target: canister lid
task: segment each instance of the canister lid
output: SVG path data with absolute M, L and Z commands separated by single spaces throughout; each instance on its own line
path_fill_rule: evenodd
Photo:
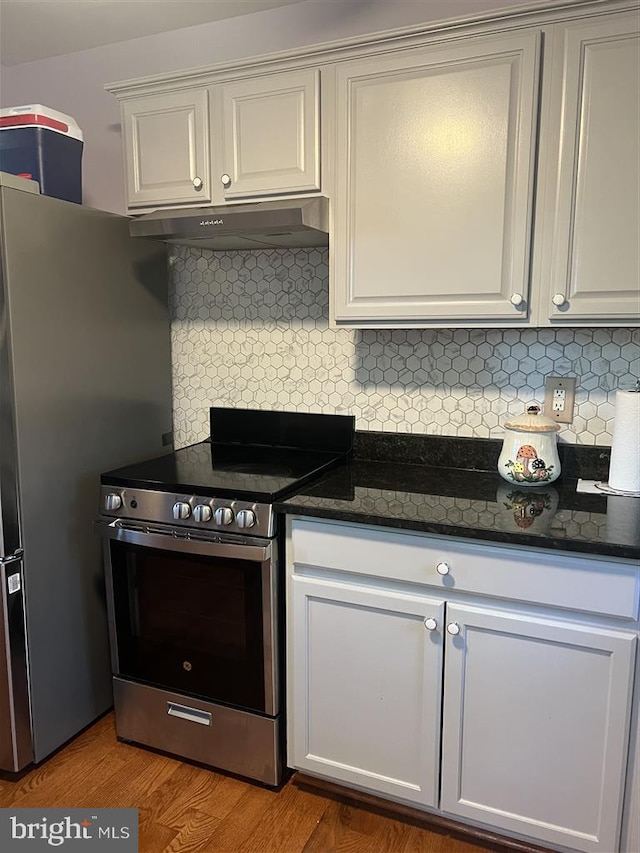
M 554 432 L 559 431 L 560 426 L 550 418 L 540 413 L 540 407 L 536 405 L 528 405 L 524 414 L 515 418 L 511 421 L 505 424 L 505 428 L 529 432 Z

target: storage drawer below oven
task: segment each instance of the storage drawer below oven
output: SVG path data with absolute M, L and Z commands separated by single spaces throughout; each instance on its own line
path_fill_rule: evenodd
M 114 677 L 113 681 L 116 728 L 118 737 L 274 786 L 279 785 L 282 780 L 282 762 L 279 718 L 266 717 L 219 705 Z

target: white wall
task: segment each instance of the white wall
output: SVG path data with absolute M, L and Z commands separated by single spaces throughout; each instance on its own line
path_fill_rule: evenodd
M 124 212 L 120 119 L 118 103 L 102 88 L 106 83 L 187 68 L 196 67 L 394 28 L 530 4 L 531 0 L 308 0 L 299 4 L 205 25 L 183 29 L 2 69 L 0 80 L 0 106 L 13 106 L 32 102 L 44 104 L 74 116 L 85 134 L 83 169 L 84 204 L 116 212 Z

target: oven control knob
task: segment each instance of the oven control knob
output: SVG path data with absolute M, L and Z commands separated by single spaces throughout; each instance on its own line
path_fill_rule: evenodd
M 122 505 L 122 499 L 120 495 L 115 493 L 111 493 L 106 496 L 105 501 L 105 507 L 107 511 L 116 511 L 120 509 Z
M 189 518 L 191 512 L 191 508 L 189 504 L 185 502 L 176 502 L 173 506 L 173 518 L 176 520 L 183 520 Z
M 232 510 L 228 507 L 218 507 L 215 511 L 215 521 L 217 525 L 221 526 L 225 526 L 231 524 L 233 520 L 234 515 Z
M 251 510 L 240 510 L 237 514 L 236 518 L 237 526 L 240 528 L 249 528 L 253 527 L 256 523 L 256 518 L 255 513 Z
M 207 522 L 211 520 L 213 514 L 210 506 L 199 504 L 201 505 L 196 505 L 193 511 L 193 515 L 196 522 L 200 523 L 203 522 Z

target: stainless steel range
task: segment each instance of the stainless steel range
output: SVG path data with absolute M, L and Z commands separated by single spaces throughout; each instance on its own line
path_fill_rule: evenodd
M 101 479 L 100 517 L 95 526 L 105 540 L 104 548 L 117 736 L 275 786 L 282 782 L 284 727 L 282 717 L 283 598 L 277 520 L 271 505 L 345 460 L 353 445 L 353 417 L 211 408 L 211 440 L 148 461 L 104 474 Z

